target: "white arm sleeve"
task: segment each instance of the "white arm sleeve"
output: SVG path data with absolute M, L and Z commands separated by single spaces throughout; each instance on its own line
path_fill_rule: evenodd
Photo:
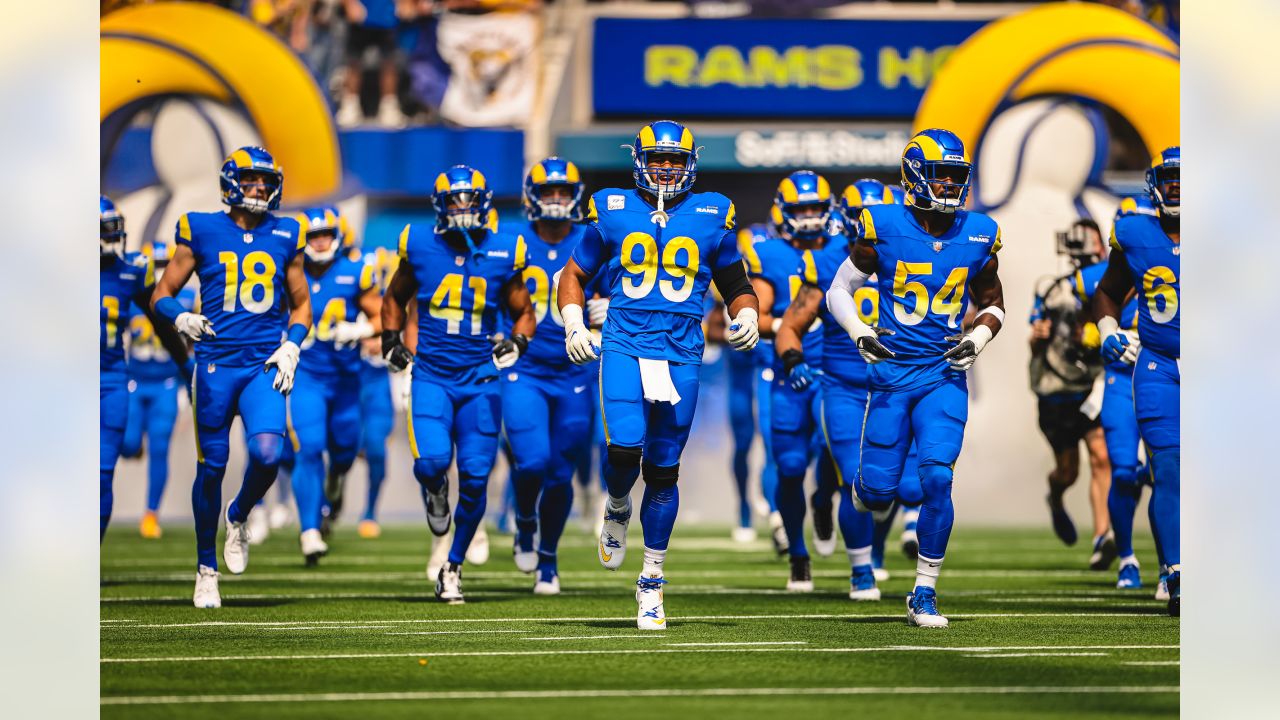
M 863 286 L 870 276 L 856 269 L 851 258 L 844 261 L 825 296 L 828 309 L 850 336 L 855 339 L 875 333 L 859 316 L 853 296 L 857 289 Z

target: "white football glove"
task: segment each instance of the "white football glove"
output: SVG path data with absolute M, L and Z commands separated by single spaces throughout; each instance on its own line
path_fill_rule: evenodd
M 978 324 L 962 335 L 951 336 L 946 339 L 958 343 L 943 355 L 952 369 L 959 371 L 966 371 L 972 367 L 980 353 L 993 336 L 992 331 L 986 325 Z
M 216 337 L 211 322 L 203 315 L 190 312 L 182 312 L 174 320 L 175 329 L 193 341 L 199 341 L 205 336 Z
M 609 305 L 609 298 L 595 298 L 587 301 L 587 311 L 590 327 L 603 327 L 606 318 Z
M 759 341 L 758 314 L 753 308 L 743 308 L 732 320 L 726 340 L 737 351 L 748 351 L 754 348 Z
M 1142 347 L 1137 333 L 1133 331 L 1119 328 L 1117 320 L 1112 317 L 1103 317 L 1097 324 L 1101 339 L 1101 345 L 1100 352 L 1103 359 L 1109 362 L 1119 361 L 1129 365 L 1134 364 Z
M 514 366 L 518 360 L 527 350 L 529 340 L 526 336 L 517 333 L 508 338 L 502 340 L 495 345 L 492 357 L 493 363 L 500 371 Z
M 560 312 L 565 323 L 566 345 L 566 353 L 570 360 L 576 364 L 582 365 L 598 359 L 599 355 L 594 345 L 592 335 L 583 322 L 583 316 L 582 307 L 578 305 L 566 305 Z
M 269 358 L 265 364 L 265 368 L 269 369 L 274 367 L 277 371 L 272 387 L 286 396 L 291 392 L 300 354 L 300 349 L 298 345 L 290 341 L 285 341 Z
M 332 336 L 336 348 L 341 348 L 352 346 L 373 335 L 373 327 L 366 317 L 361 314 L 355 322 L 340 322 L 333 325 Z

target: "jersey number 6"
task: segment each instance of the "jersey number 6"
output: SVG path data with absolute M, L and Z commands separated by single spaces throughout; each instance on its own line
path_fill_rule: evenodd
M 638 299 L 648 296 L 656 283 L 664 298 L 674 303 L 682 302 L 691 296 L 699 266 L 699 248 L 692 238 L 683 236 L 675 237 L 668 241 L 661 254 L 662 271 L 675 280 L 665 278 L 658 282 L 659 253 L 656 241 L 650 234 L 635 232 L 626 236 L 621 246 L 620 261 L 622 267 L 628 274 L 640 276 L 638 280 L 629 276 L 622 278 L 622 290 L 627 297 Z M 679 263 L 680 250 L 684 250 L 684 263 Z M 641 250 L 640 257 L 637 261 L 634 256 L 637 248 Z

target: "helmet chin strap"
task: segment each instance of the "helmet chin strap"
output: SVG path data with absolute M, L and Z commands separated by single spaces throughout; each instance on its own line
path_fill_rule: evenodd
M 313 250 L 309 244 L 304 249 L 307 258 L 316 263 L 325 263 L 331 261 L 336 257 L 337 247 L 335 241 L 327 251 L 319 251 Z

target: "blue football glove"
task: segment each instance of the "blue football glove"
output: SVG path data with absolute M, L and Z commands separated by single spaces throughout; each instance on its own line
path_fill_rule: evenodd
M 814 380 L 814 372 L 804 359 L 803 352 L 793 349 L 785 352 L 781 358 L 783 362 L 784 369 L 787 374 L 790 387 L 796 391 L 803 391 L 810 387 Z
M 1109 362 L 1122 362 L 1132 366 L 1136 361 L 1139 352 L 1141 348 L 1141 344 L 1135 334 L 1126 330 L 1121 330 L 1110 334 L 1103 340 L 1100 352 L 1102 357 Z

